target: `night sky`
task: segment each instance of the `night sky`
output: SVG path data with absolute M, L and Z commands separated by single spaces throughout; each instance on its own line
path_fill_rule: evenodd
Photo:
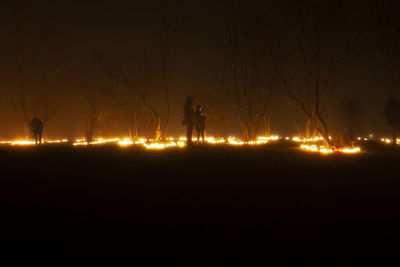
M 51 102 L 55 102 L 53 115 L 46 121 L 45 136 L 52 138 L 61 137 L 72 138 L 81 137 L 82 125 L 88 114 L 88 105 L 82 92 L 88 89 L 105 92 L 105 99 L 112 99 L 107 89 L 112 86 L 107 76 L 103 72 L 97 61 L 99 53 L 123 63 L 128 74 L 135 72 L 135 62 L 141 61 L 146 53 L 150 63 L 149 69 L 153 74 L 153 87 L 146 91 L 152 104 L 157 107 L 161 115 L 165 112 L 165 105 L 160 84 L 159 63 L 163 24 L 161 20 L 160 1 L 16 1 L 2 6 L 0 19 L 1 41 L 0 48 L 1 68 L 0 77 L 2 94 L 0 98 L 0 139 L 26 135 L 26 118 L 11 104 L 17 97 L 18 79 L 16 75 L 19 59 L 22 65 L 27 99 L 32 95 L 40 98 L 46 92 Z M 224 51 L 223 23 L 230 17 L 234 1 L 165 1 L 167 16 L 178 18 L 178 22 L 172 26 L 170 39 L 168 68 L 171 99 L 171 122 L 168 135 L 182 135 L 184 131 L 181 125 L 184 99 L 188 95 L 193 95 L 196 104 L 200 103 L 211 109 L 218 105 L 219 89 L 216 79 L 221 73 Z M 374 26 L 370 19 L 371 8 L 368 1 L 359 1 L 357 11 L 362 14 L 359 22 L 362 28 L 359 40 L 350 54 L 346 56 L 346 66 L 338 80 L 337 87 L 327 110 L 326 116 L 330 129 L 334 130 L 340 121 L 341 103 L 348 97 L 354 96 L 362 107 L 362 130 L 364 134 L 388 135 L 382 111 L 388 94 L 393 88 L 385 69 L 385 63 L 376 43 Z M 296 134 L 285 100 L 280 94 L 275 94 L 270 105 L 271 129 L 272 133 L 284 135 Z M 126 131 L 122 123 L 118 121 L 118 112 L 107 103 L 107 116 L 98 135 L 113 136 L 125 136 Z M 210 134 L 240 134 L 240 128 L 229 102 L 224 109 L 230 118 L 221 129 L 210 123 L 208 129 Z M 16 44 L 16 25 L 18 25 L 23 41 L 23 52 L 20 60 Z M 300 109 L 296 107 L 299 118 L 304 119 Z M 29 116 L 34 116 L 35 108 L 30 108 Z M 247 6 L 253 1 L 243 1 L 242 6 Z

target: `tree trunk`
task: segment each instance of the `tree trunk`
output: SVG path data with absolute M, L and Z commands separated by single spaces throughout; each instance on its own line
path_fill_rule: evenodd
M 299 137 L 302 136 L 302 131 L 300 129 L 299 124 L 296 117 L 292 107 L 292 104 L 289 96 L 287 96 L 286 99 L 287 99 L 287 103 L 292 120 L 295 125 L 297 133 L 297 134 Z

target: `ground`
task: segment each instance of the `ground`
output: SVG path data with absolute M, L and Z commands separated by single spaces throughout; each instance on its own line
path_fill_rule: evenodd
M 287 143 L 277 143 L 256 147 L 242 147 L 214 146 L 196 147 L 191 151 L 184 149 L 171 149 L 163 151 L 148 151 L 141 148 L 123 148 L 111 145 L 87 147 L 53 146 L 31 147 L 0 147 L 2 177 L 0 183 L 0 202 L 2 213 L 2 247 L 9 249 L 31 248 L 63 255 L 68 258 L 72 248 L 82 247 L 81 253 L 87 255 L 90 247 L 113 248 L 130 248 L 135 252 L 163 251 L 169 253 L 215 253 L 219 255 L 237 255 L 245 251 L 267 253 L 278 253 L 308 251 L 303 257 L 312 257 L 316 251 L 323 254 L 328 245 L 335 245 L 339 252 L 342 248 L 351 253 L 359 250 L 365 252 L 381 248 L 388 254 L 393 248 L 390 244 L 397 240 L 400 222 L 397 216 L 398 211 L 400 182 L 399 169 L 400 150 L 377 144 L 365 144 L 363 153 L 355 155 L 332 155 L 326 156 L 300 151 L 295 145 Z M 16 252 L 15 259 L 36 257 L 36 252 L 31 255 Z M 70 246 L 68 250 L 56 250 L 60 246 Z M 91 255 L 101 259 L 102 252 Z

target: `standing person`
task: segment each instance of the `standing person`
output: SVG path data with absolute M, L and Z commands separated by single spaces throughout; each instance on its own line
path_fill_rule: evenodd
M 202 142 L 203 144 L 205 143 L 204 134 L 206 126 L 206 116 L 205 116 L 203 107 L 200 105 L 198 105 L 195 112 L 195 118 L 197 134 L 197 141 L 198 145 L 200 141 L 200 137 L 202 138 Z
M 189 96 L 187 97 L 186 98 L 184 108 L 184 114 L 183 125 L 186 126 L 186 134 L 187 144 L 190 148 L 192 146 L 192 142 L 193 122 L 194 118 L 193 103 L 193 97 Z
M 397 136 L 399 131 L 400 121 L 400 103 L 396 100 L 394 95 L 391 93 L 388 97 L 388 101 L 385 106 L 384 113 L 384 115 L 387 121 L 387 124 L 391 130 L 392 134 L 392 140 L 393 144 L 396 144 Z
M 41 120 L 39 118 L 35 117 L 34 117 L 31 122 L 30 125 L 35 140 L 35 144 L 41 144 L 42 142 L 42 138 L 43 124 Z

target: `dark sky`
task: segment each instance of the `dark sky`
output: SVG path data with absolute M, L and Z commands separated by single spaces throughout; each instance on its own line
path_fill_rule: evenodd
M 13 51 L 15 43 L 15 23 L 14 10 L 17 10 L 17 15 L 24 33 L 25 43 L 26 80 L 36 81 L 40 67 L 40 52 L 45 55 L 47 71 L 44 75 L 52 78 L 49 83 L 61 96 L 59 105 L 55 114 L 48 123 L 48 136 L 79 137 L 87 111 L 87 104 L 81 94 L 83 80 L 88 80 L 94 86 L 104 87 L 107 80 L 96 65 L 93 55 L 95 51 L 107 51 L 129 66 L 146 46 L 155 62 L 158 55 L 162 29 L 159 1 L 99 1 L 24 1 L 3 6 L 2 13 L 2 56 L 8 63 L 2 65 L 2 79 L 7 80 L 17 57 Z M 167 1 L 167 15 L 179 17 L 179 22 L 174 28 L 170 40 L 170 54 L 169 61 L 171 100 L 173 114 L 170 129 L 171 136 L 182 134 L 181 111 L 185 96 L 193 95 L 197 103 L 214 103 L 218 89 L 216 78 L 220 71 L 224 51 L 223 38 L 219 23 L 229 18 L 232 1 Z M 347 65 L 339 79 L 335 93 L 326 114 L 331 128 L 335 128 L 340 118 L 340 104 L 347 96 L 355 96 L 364 107 L 363 120 L 363 129 L 365 134 L 374 133 L 381 135 L 387 131 L 383 117 L 383 107 L 391 85 L 386 73 L 383 59 L 376 45 L 372 26 L 363 21 L 364 29 L 356 48 L 347 57 Z M 295 130 L 283 98 L 275 95 L 271 105 L 271 125 L 273 133 L 294 134 Z M 4 126 L 0 133 L 6 137 L 24 134 L 20 117 L 7 100 L 3 96 L 0 118 Z M 158 105 L 162 113 L 165 107 L 160 94 L 150 92 L 152 102 Z M 238 123 L 234 119 L 229 122 L 225 133 L 239 133 Z M 11 89 L 13 81 L 8 81 L 3 88 L 10 95 L 14 96 L 16 89 Z M 123 126 L 114 128 L 116 135 L 123 135 Z M 27 91 L 36 91 L 35 86 L 28 87 Z M 366 6 L 364 11 L 366 16 L 369 10 Z M 213 133 L 212 125 L 209 131 Z

